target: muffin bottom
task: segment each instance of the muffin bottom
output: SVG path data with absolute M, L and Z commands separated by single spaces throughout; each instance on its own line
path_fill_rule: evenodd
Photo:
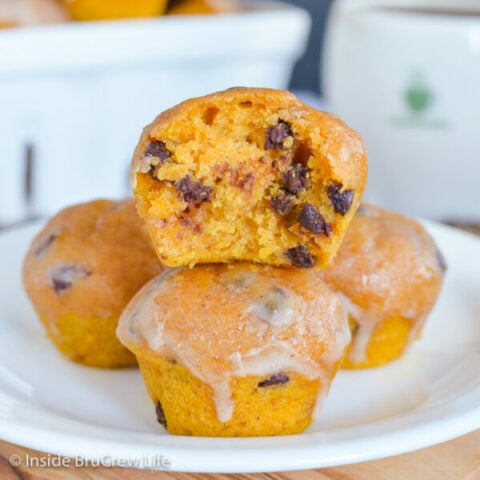
M 373 331 L 366 349 L 365 360 L 357 362 L 350 358 L 349 354 L 352 350 L 355 340 L 355 330 L 358 325 L 354 318 L 350 317 L 350 322 L 352 330 L 352 342 L 348 349 L 342 365 L 342 369 L 359 369 L 377 367 L 384 365 L 396 359 L 402 355 L 407 348 L 413 326 L 411 321 L 400 316 L 394 316 L 385 319 L 378 324 Z
M 256 376 L 234 377 L 230 381 L 230 387 L 234 409 L 231 419 L 224 423 L 218 419 L 214 399 L 214 392 L 212 387 L 197 378 L 183 365 L 175 361 L 147 354 L 137 358 L 149 394 L 156 407 L 158 421 L 163 424 L 170 433 L 180 435 L 227 437 L 246 436 L 268 436 L 300 433 L 312 423 L 312 414 L 321 384 L 318 379 L 310 380 L 304 376 L 294 372 L 284 372 L 288 377 L 288 383 L 259 387 L 267 378 Z
M 91 367 L 108 368 L 117 368 L 137 365 L 134 355 L 119 342 L 115 333 L 118 321 L 116 317 L 106 318 L 85 316 L 74 313 L 58 316 L 53 323 L 40 315 L 41 322 L 47 330 L 48 336 L 60 352 L 71 360 Z

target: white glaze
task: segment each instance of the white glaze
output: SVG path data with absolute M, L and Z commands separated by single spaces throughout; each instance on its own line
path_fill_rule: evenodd
M 367 347 L 373 332 L 378 323 L 379 320 L 377 316 L 362 309 L 356 305 L 346 296 L 342 292 L 337 292 L 347 312 L 355 321 L 358 325 L 352 340 L 351 346 L 347 355 L 349 359 L 356 363 L 361 363 L 367 359 Z
M 179 269 L 166 269 L 163 273 L 151 280 L 143 287 L 137 293 L 129 303 L 123 312 L 121 318 L 128 318 L 128 336 L 137 341 L 142 339 L 140 332 L 139 321 L 144 318 L 156 318 L 154 298 L 158 293 L 158 288 L 164 281 L 167 278 L 177 271 Z M 117 335 L 120 335 L 120 320 L 117 329 Z M 161 326 L 160 322 L 158 327 Z

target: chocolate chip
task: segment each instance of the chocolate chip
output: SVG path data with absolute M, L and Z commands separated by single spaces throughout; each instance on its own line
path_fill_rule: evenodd
M 324 218 L 314 206 L 310 203 L 306 203 L 303 207 L 298 217 L 298 220 L 301 225 L 308 230 L 312 231 L 314 233 L 322 233 L 329 237 L 331 230 L 331 226 L 326 222 Z
M 159 159 L 161 164 L 165 162 L 169 158 L 171 157 L 171 152 L 167 149 L 166 145 L 163 141 L 157 140 L 151 140 L 148 145 L 145 152 L 145 156 L 150 157 L 154 157 Z
M 148 172 L 152 179 L 157 180 L 158 180 L 157 175 L 157 166 L 153 165 L 151 165 L 149 170 Z
M 210 201 L 210 197 L 213 191 L 213 187 L 206 186 L 202 183 L 198 181 L 196 182 L 192 180 L 188 175 L 176 182 L 176 187 L 177 191 L 181 194 L 184 201 L 188 203 L 206 202 Z
M 289 249 L 284 253 L 290 260 L 292 265 L 299 268 L 310 268 L 314 266 L 315 262 L 313 258 L 306 247 L 302 245 L 297 246 Z
M 35 256 L 39 257 L 45 254 L 51 247 L 54 241 L 56 240 L 57 236 L 56 234 L 51 234 L 39 240 L 36 247 L 34 252 Z
M 167 426 L 167 422 L 163 408 L 160 402 L 158 401 L 155 409 L 157 420 L 158 422 L 166 428 Z
M 292 165 L 291 169 L 286 172 L 284 172 L 283 176 L 284 188 L 290 193 L 294 195 L 298 195 L 299 193 L 307 188 L 309 183 L 307 177 L 309 169 L 303 165 L 299 163 Z
M 277 124 L 268 128 L 265 142 L 264 147 L 265 150 L 274 149 L 283 149 L 283 143 L 285 139 L 289 137 L 293 137 L 293 133 L 291 129 L 290 124 L 283 120 L 279 120 Z
M 84 268 L 80 266 L 72 264 L 66 264 L 54 267 L 50 272 L 50 282 L 55 292 L 59 295 L 63 294 L 67 290 L 72 286 L 75 281 L 79 279 L 91 275 L 91 272 Z
M 249 310 L 262 320 L 269 323 L 274 326 L 281 326 L 286 325 L 291 321 L 293 311 L 291 308 L 288 292 L 280 286 L 274 286 L 266 291 L 257 302 L 253 302 Z
M 151 140 L 147 146 L 144 156 L 150 158 L 150 168 L 148 172 L 152 178 L 156 180 L 158 179 L 156 175 L 158 167 L 164 164 L 171 156 L 171 152 L 166 148 L 166 144 L 162 141 L 158 140 Z
M 273 286 L 275 287 L 270 288 L 265 296 L 264 301 L 265 308 L 272 314 L 276 313 L 284 308 L 285 299 L 287 298 L 287 293 L 283 288 L 278 286 Z
M 289 213 L 293 208 L 293 204 L 291 195 L 279 193 L 271 198 L 271 206 L 274 211 L 283 216 Z
M 448 267 L 446 260 L 444 256 L 441 251 L 437 248 L 436 252 L 436 256 L 438 264 L 440 268 L 443 273 L 447 271 Z
M 354 190 L 345 190 L 342 192 L 339 191 L 343 188 L 343 184 L 336 183 L 329 186 L 327 190 L 328 196 L 336 212 L 343 216 L 348 212 L 352 204 L 354 194 Z
M 286 374 L 282 373 L 278 373 L 273 375 L 267 379 L 258 383 L 258 387 L 262 388 L 277 385 L 281 385 L 285 384 L 289 382 L 289 378 Z
M 237 293 L 244 293 L 250 288 L 254 278 L 252 273 L 238 273 L 233 276 L 227 273 L 220 277 L 220 283 L 226 286 L 227 289 L 233 291 Z

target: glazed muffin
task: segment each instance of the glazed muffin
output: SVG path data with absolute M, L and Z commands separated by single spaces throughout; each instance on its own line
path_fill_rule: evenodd
M 189 100 L 161 114 L 144 130 L 134 154 L 131 171 L 132 187 L 138 202 L 139 213 L 145 220 L 158 256 L 164 264 L 171 267 L 238 260 L 255 262 L 277 266 L 325 267 L 332 259 L 359 204 L 366 181 L 367 159 L 364 145 L 360 137 L 335 116 L 317 111 L 300 102 L 295 96 L 285 91 L 251 88 L 235 88 L 223 92 Z
M 173 15 L 185 15 L 208 14 L 233 13 L 241 10 L 240 4 L 235 0 L 174 0 L 169 2 L 167 13 Z
M 167 0 L 137 0 L 133 1 L 129 0 L 61 0 L 70 13 L 73 19 L 83 21 L 121 19 L 149 17 L 154 17 L 163 14 L 167 5 Z
M 399 357 L 420 334 L 425 322 L 439 295 L 446 267 L 445 260 L 431 237 L 422 226 L 410 218 L 369 205 L 363 205 L 358 211 L 350 226 L 332 267 L 322 272 L 322 278 L 341 295 L 348 309 L 352 331 L 352 341 L 342 368 L 365 368 L 383 365 Z
M 106 200 L 98 200 L 65 209 L 50 220 L 33 241 L 25 258 L 23 269 L 24 285 L 36 311 L 49 336 L 60 352 L 72 360 L 90 366 L 109 368 L 136 365 L 135 358 L 117 339 L 115 332 L 120 314 L 129 301 L 144 284 L 162 271 L 143 224 L 136 212 L 133 200 L 118 202 Z
M 253 436 L 301 433 L 319 415 L 325 395 L 341 361 L 350 338 L 347 315 L 340 300 L 312 270 L 286 269 L 241 263 L 228 265 L 222 264 L 197 266 L 192 269 L 171 269 L 142 289 L 131 302 L 120 319 L 117 333 L 122 343 L 136 355 L 148 392 L 156 407 L 157 418 L 172 434 L 204 436 Z
M 69 21 L 69 16 L 65 9 L 58 3 L 54 0 L 0 0 L 0 28 L 18 27 L 45 24 L 64 22 Z

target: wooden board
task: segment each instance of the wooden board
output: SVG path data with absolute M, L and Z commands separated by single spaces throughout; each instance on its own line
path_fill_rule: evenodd
M 432 447 L 411 453 L 370 462 L 326 469 L 297 472 L 239 475 L 215 475 L 144 471 L 128 469 L 100 467 L 70 468 L 53 467 L 41 468 L 25 467 L 26 455 L 39 458 L 46 457 L 46 454 L 22 448 L 15 445 L 0 441 L 0 480 L 141 480 L 277 480 L 480 480 L 480 429 L 472 434 Z M 12 466 L 10 460 L 14 454 L 20 456 L 20 465 Z

